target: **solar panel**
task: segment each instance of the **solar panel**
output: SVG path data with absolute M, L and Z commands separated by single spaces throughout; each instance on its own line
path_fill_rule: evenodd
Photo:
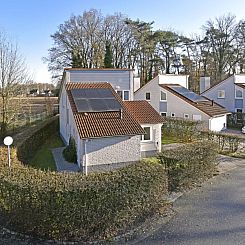
M 73 98 L 78 112 L 93 112 L 114 111 L 118 111 L 122 108 L 121 107 L 120 103 L 116 100 L 111 90 L 109 89 L 72 89 L 71 92 Z
M 207 99 L 189 90 L 184 87 L 178 86 L 168 86 L 176 92 L 180 94 L 190 100 L 194 102 L 208 101 Z
M 83 98 L 114 98 L 112 91 L 108 89 L 73 89 L 72 88 L 71 93 L 74 99 Z

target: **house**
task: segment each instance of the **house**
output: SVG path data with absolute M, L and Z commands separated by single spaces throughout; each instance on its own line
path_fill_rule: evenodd
M 224 108 L 218 104 L 214 102 L 187 89 L 187 85 L 186 81 L 183 76 L 179 78 L 176 74 L 176 81 L 179 80 L 181 84 L 173 84 L 174 80 L 172 77 L 170 85 L 167 81 L 168 76 L 165 77 L 164 81 L 159 79 L 154 79 L 150 81 L 145 85 L 135 92 L 134 96 L 135 100 L 142 100 L 146 99 L 159 114 L 163 116 L 175 117 L 187 119 L 194 120 L 202 121 L 202 127 L 214 131 L 220 131 L 226 128 L 227 115 L 229 112 Z M 182 84 L 186 86 L 180 85 Z
M 245 94 L 245 74 L 236 74 L 238 75 L 233 75 L 215 85 L 211 87 L 209 86 L 210 84 L 208 83 L 205 91 L 200 91 L 202 96 L 204 96 L 212 100 L 226 108 L 228 111 L 233 112 L 241 112 L 245 113 L 245 102 L 244 98 Z
M 147 148 L 143 146 L 142 140 L 147 142 L 147 137 L 141 136 L 150 134 L 140 126 L 140 122 L 144 121 L 133 115 L 133 111 L 130 106 L 123 103 L 123 101 L 113 88 L 111 84 L 106 82 L 92 83 L 70 82 L 62 84 L 59 103 L 60 115 L 60 134 L 65 143 L 68 144 L 70 137 L 74 138 L 77 148 L 77 154 L 78 164 L 82 171 L 86 173 L 92 171 L 103 171 L 118 168 L 141 160 L 141 148 L 144 153 L 143 155 L 147 155 L 146 151 L 156 151 L 160 149 L 157 145 L 161 142 L 156 133 L 160 133 L 155 128 L 155 124 L 159 124 L 162 119 L 158 117 L 157 111 L 154 116 L 150 121 L 150 114 L 145 123 L 151 123 L 150 137 L 148 144 L 152 143 L 152 147 Z M 158 141 L 156 147 L 153 147 L 153 139 Z M 133 107 L 138 109 L 142 104 Z M 154 111 L 148 103 L 147 106 L 149 111 L 149 107 Z
M 140 124 L 146 133 L 146 134 L 142 135 L 141 144 L 141 155 L 142 157 L 146 157 L 154 155 L 158 152 L 161 152 L 161 130 L 164 119 L 159 114 L 147 101 L 143 100 L 144 101 L 125 101 L 123 102 L 127 109 Z
M 105 68 L 101 69 L 97 68 L 96 69 L 76 68 L 65 68 L 63 74 L 62 83 L 73 83 L 80 82 L 85 83 L 90 82 L 88 83 L 95 82 L 107 82 L 111 84 L 113 88 L 120 96 L 125 101 L 129 100 L 133 100 L 134 92 L 138 87 L 133 87 L 139 85 L 139 80 L 136 80 L 134 85 L 134 78 L 133 69 L 125 69 Z

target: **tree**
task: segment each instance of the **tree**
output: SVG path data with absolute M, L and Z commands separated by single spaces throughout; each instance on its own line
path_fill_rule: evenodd
M 107 68 L 113 68 L 112 60 L 112 56 L 111 45 L 109 42 L 106 42 L 106 50 L 104 60 L 104 67 Z
M 28 75 L 26 67 L 23 59 L 20 55 L 17 46 L 12 43 L 6 36 L 4 33 L 0 33 L 0 94 L 1 102 L 0 106 L 1 112 L 1 134 L 5 134 L 6 131 L 9 124 L 13 118 L 13 116 L 16 106 L 11 98 L 16 94 L 16 90 L 19 84 L 25 83 L 28 79 Z
M 230 68 L 230 64 L 232 63 L 232 66 L 238 61 L 234 59 L 238 50 L 236 48 L 236 41 L 237 27 L 235 23 L 235 16 L 229 14 L 215 19 L 215 21 L 210 20 L 205 23 L 207 24 L 203 26 L 205 33 L 205 38 L 210 46 L 213 60 L 215 68 L 215 73 L 216 73 L 214 78 L 217 82 L 224 78 L 224 75 L 228 73 Z

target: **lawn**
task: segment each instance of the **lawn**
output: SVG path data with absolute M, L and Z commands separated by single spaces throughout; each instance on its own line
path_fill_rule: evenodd
M 162 144 L 170 144 L 175 143 L 179 143 L 182 141 L 180 139 L 174 136 L 167 135 L 163 135 L 162 140 Z
M 31 159 L 30 165 L 36 168 L 38 168 L 44 170 L 48 170 L 48 169 L 53 171 L 56 170 L 56 166 L 55 163 L 51 150 L 52 148 L 56 148 L 64 146 L 64 145 L 58 134 L 55 134 L 46 141 L 40 148 L 36 153 L 32 160 Z

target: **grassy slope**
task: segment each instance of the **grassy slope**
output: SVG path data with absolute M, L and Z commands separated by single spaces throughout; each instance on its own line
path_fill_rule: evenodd
M 35 155 L 31 161 L 30 165 L 36 168 L 41 168 L 39 169 L 45 170 L 49 169 L 52 170 L 56 170 L 56 167 L 51 150 L 52 148 L 56 148 L 64 146 L 62 141 L 58 135 L 59 134 L 55 134 L 46 141 L 40 148 Z

